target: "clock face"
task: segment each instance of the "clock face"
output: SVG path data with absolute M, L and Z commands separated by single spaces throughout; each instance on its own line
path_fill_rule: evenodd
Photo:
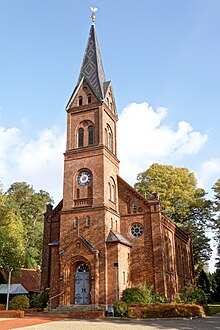
M 84 186 L 90 183 L 91 179 L 91 174 L 87 171 L 84 171 L 80 172 L 80 173 L 78 177 L 78 183 L 82 186 Z

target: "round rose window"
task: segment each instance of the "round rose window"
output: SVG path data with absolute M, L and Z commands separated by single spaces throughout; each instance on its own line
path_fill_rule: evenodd
M 131 234 L 135 237 L 140 237 L 143 233 L 143 228 L 141 224 L 135 223 L 137 224 L 134 224 L 131 228 Z

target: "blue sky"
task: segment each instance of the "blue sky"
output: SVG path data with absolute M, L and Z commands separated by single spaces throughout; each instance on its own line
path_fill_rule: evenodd
M 91 23 L 90 5 L 95 6 L 99 9 L 96 16 L 96 27 L 107 79 L 112 80 L 119 117 L 118 129 L 119 147 L 119 157 L 121 161 L 121 175 L 133 185 L 137 173 L 144 170 L 154 161 L 188 168 L 196 174 L 199 184 L 209 191 L 211 187 L 220 176 L 219 121 L 220 99 L 220 61 L 220 22 L 219 18 L 220 0 L 172 0 L 106 1 L 96 0 L 94 4 L 86 0 L 81 1 L 67 0 L 60 1 L 44 0 L 0 0 L 0 35 L 1 45 L 0 68 L 0 179 L 6 188 L 14 181 L 26 181 L 37 189 L 41 188 L 50 192 L 57 202 L 62 198 L 62 171 L 66 118 L 65 107 L 77 81 Z

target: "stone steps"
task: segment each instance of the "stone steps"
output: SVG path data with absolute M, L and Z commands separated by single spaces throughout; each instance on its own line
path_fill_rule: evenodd
M 50 312 L 51 313 L 56 314 L 60 314 L 74 312 L 84 312 L 101 311 L 106 311 L 106 305 L 63 305 L 52 309 Z

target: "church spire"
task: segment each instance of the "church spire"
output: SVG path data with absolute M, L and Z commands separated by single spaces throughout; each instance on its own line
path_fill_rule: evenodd
M 91 27 L 87 44 L 81 68 L 77 85 L 80 83 L 83 77 L 86 78 L 89 83 L 98 97 L 102 100 L 104 99 L 104 84 L 106 80 L 104 71 L 102 63 L 102 60 L 95 28 L 95 26 L 94 22 L 93 22 Z M 93 12 L 92 18 L 94 21 L 94 14 Z

